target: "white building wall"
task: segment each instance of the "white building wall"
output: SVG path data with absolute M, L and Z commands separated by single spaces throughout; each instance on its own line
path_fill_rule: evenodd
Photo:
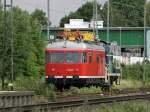
M 84 22 L 84 20 L 82 19 L 71 19 L 70 18 L 69 23 L 65 24 L 64 27 L 65 28 L 93 28 L 95 23 L 96 26 L 96 21 L 92 21 L 91 23 L 89 22 Z M 103 28 L 103 21 L 97 21 L 97 28 Z
M 147 50 L 147 57 L 150 58 L 150 30 L 148 30 L 146 34 L 146 40 L 147 44 L 146 42 L 147 47 L 146 52 Z
M 84 23 L 80 24 L 65 24 L 65 26 L 63 27 L 68 28 L 89 28 L 89 24 L 87 23 Z
M 92 28 L 94 28 L 94 24 L 95 24 L 95 28 L 97 23 L 97 28 L 103 28 L 103 21 L 96 21 L 98 22 L 94 21 L 91 21 L 90 26 Z
M 121 63 L 123 63 L 127 65 L 131 64 L 142 63 L 144 61 L 144 57 L 129 57 L 117 56 L 113 56 L 113 59 L 119 61 Z M 147 59 L 150 61 L 150 58 Z

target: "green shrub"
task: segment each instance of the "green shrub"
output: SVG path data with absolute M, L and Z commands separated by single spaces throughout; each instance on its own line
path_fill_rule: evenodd
M 146 62 L 145 64 L 143 63 L 141 64 L 139 63 L 131 65 L 124 65 L 122 68 L 122 73 L 123 79 L 128 79 L 137 80 L 141 80 L 142 82 L 143 78 L 143 74 L 145 77 L 145 81 L 150 81 L 150 63 Z
M 92 86 L 90 87 L 84 87 L 80 89 L 80 93 L 100 93 L 101 92 L 101 88 L 100 87 Z
M 33 91 L 37 94 L 35 95 L 42 95 L 49 99 L 50 100 L 55 100 L 55 89 L 54 85 L 46 84 L 45 81 L 41 80 L 40 78 L 26 77 L 21 77 L 17 79 L 16 80 L 14 83 L 14 89 L 17 91 Z
M 143 83 L 141 81 L 135 80 L 130 80 L 132 79 L 128 80 L 130 79 L 126 80 L 121 80 L 120 85 L 113 85 L 113 89 L 123 89 L 128 88 L 137 89 L 143 87 Z
M 100 93 L 101 92 L 101 88 L 99 87 L 92 86 L 90 87 L 83 87 L 79 89 L 80 88 L 75 87 L 71 87 L 69 91 L 68 90 L 68 94 L 72 95 L 76 94 L 80 94 L 93 93 Z
M 72 93 L 74 95 L 75 94 L 79 94 L 80 92 L 79 88 L 75 87 L 71 87 L 69 91 L 71 95 Z

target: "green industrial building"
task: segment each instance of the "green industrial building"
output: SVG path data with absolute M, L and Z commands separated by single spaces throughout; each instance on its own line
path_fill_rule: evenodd
M 145 46 L 146 50 L 146 54 L 149 58 L 150 56 L 150 28 L 145 28 L 145 31 L 143 27 L 112 27 L 110 28 L 109 29 L 109 36 L 108 33 L 107 34 L 108 30 L 107 28 L 104 28 L 98 29 L 99 38 L 104 41 L 114 42 L 118 44 L 117 45 L 121 47 L 121 54 L 124 56 L 143 56 L 144 54 L 144 43 L 146 42 Z M 56 37 L 58 33 L 64 31 L 64 28 L 50 28 L 50 35 Z M 88 31 L 92 32 L 94 30 L 89 28 L 87 29 L 78 29 L 80 31 Z M 47 31 L 46 29 L 41 33 L 45 36 L 47 36 Z M 77 29 L 72 29 L 72 31 L 76 31 Z M 145 40 L 144 37 L 144 30 L 145 32 Z M 146 40 L 145 42 L 143 41 Z

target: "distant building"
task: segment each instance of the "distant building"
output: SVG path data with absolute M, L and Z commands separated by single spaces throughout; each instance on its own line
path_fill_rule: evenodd
M 98 22 L 94 21 L 91 21 L 90 26 L 90 28 L 94 28 L 94 24 L 95 24 L 95 28 L 97 24 L 97 28 L 103 28 L 103 21 L 96 21 Z
M 69 23 L 65 24 L 64 27 L 65 28 L 76 29 L 80 29 L 84 28 L 82 29 L 87 28 L 93 28 L 95 23 L 95 27 L 99 28 L 103 28 L 103 21 L 96 21 L 92 20 L 91 22 L 86 22 L 82 19 L 70 19 Z M 96 27 L 96 25 L 97 25 L 97 26 Z
M 148 58 L 150 58 L 150 30 L 147 30 L 146 35 L 146 53 Z
M 79 28 L 77 29 L 84 28 L 89 28 L 89 23 L 88 22 L 84 22 L 84 20 L 82 19 L 70 19 L 69 24 L 68 23 L 63 26 L 66 28 Z
M 97 15 L 97 19 L 96 19 L 96 15 L 93 15 L 93 17 L 91 21 L 90 26 L 91 28 L 94 28 L 95 27 L 95 28 L 103 28 L 103 23 L 104 22 L 100 14 Z M 97 20 L 97 21 L 96 21 Z

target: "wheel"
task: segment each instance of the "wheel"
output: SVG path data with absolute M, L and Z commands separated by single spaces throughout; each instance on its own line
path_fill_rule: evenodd
M 111 84 L 105 83 L 107 84 L 102 85 L 102 91 L 111 91 L 111 86 L 112 88 Z

